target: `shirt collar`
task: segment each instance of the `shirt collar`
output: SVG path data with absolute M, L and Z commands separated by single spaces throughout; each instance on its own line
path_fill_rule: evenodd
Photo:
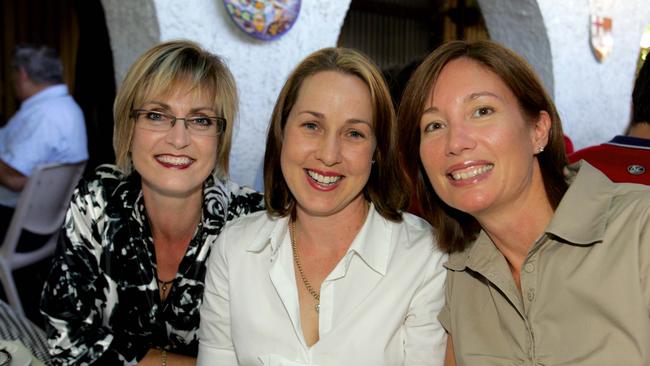
M 68 95 L 68 90 L 66 84 L 56 84 L 45 88 L 37 93 L 24 100 L 21 105 L 21 108 L 26 108 L 32 105 L 37 103 L 41 100 L 47 99 L 55 97 L 59 97 Z
M 353 241 L 342 260 L 346 261 L 345 269 L 354 254 L 358 255 L 366 264 L 381 275 L 385 275 L 389 259 L 392 233 L 391 226 L 386 223 L 386 219 L 379 214 L 371 202 L 367 217 L 361 229 Z M 275 255 L 287 234 L 289 216 L 276 219 L 275 226 L 267 237 L 252 243 L 248 246 L 247 251 L 260 253 L 266 246 L 271 245 L 272 255 Z
M 583 160 L 578 166 L 579 170 L 557 208 L 553 217 L 547 228 L 546 232 L 562 239 L 567 242 L 579 245 L 588 245 L 602 241 L 606 229 L 612 197 L 614 183 L 601 172 Z
M 368 215 L 364 224 L 352 243 L 345 257 L 351 258 L 350 253 L 355 253 L 370 267 L 381 275 L 385 275 L 390 252 L 391 232 L 391 227 L 381 215 L 374 209 L 374 205 L 371 203 L 369 209 Z
M 640 138 L 629 136 L 617 135 L 613 139 L 606 144 L 610 145 L 614 145 L 624 147 L 647 149 L 650 149 L 650 139 Z
M 500 253 L 484 230 L 481 230 L 477 238 L 468 248 L 461 252 L 452 253 L 449 257 L 449 259 L 445 266 L 447 268 L 454 271 L 461 271 L 468 267 L 482 273 L 492 268 L 491 264 L 495 259 L 501 257 Z
M 288 233 L 288 224 L 290 216 L 278 217 L 271 216 L 267 214 L 265 216 L 275 221 L 275 224 L 269 235 L 265 237 L 260 237 L 259 240 L 254 241 L 248 246 L 247 251 L 251 252 L 260 253 L 269 245 L 271 246 L 272 255 L 275 256 L 279 247 L 282 243 L 283 239 Z

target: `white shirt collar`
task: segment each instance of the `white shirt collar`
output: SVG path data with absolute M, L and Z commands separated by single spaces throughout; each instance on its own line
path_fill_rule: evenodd
M 379 214 L 374 208 L 374 204 L 370 203 L 369 211 L 365 221 L 361 229 L 350 246 L 342 261 L 345 261 L 345 265 L 336 267 L 345 272 L 331 274 L 335 277 L 343 276 L 347 270 L 349 262 L 354 254 L 358 255 L 369 267 L 382 275 L 385 275 L 390 257 L 392 226 L 385 223 L 386 219 Z M 275 256 L 287 233 L 289 216 L 276 219 L 275 227 L 268 236 L 252 243 L 248 246 L 247 251 L 251 252 L 260 253 L 267 245 L 271 245 L 272 255 Z

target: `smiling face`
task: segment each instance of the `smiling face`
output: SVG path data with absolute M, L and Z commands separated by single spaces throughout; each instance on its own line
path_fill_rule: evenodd
M 300 88 L 296 101 L 287 118 L 286 122 L 280 159 L 283 176 L 291 192 L 296 199 L 298 212 L 316 216 L 330 216 L 353 206 L 366 203 L 362 192 L 368 180 L 372 165 L 372 159 L 376 144 L 373 129 L 373 118 L 370 92 L 366 84 L 358 77 L 334 71 L 323 71 L 306 78 Z
M 202 195 L 202 184 L 215 167 L 218 136 L 197 136 L 190 133 L 181 119 L 168 131 L 153 131 L 139 126 L 140 121 L 135 121 L 133 136 L 130 150 L 134 168 L 142 176 L 142 187 L 146 194 L 170 197 L 188 197 L 194 195 Z M 213 100 L 209 93 L 194 89 L 190 90 L 187 86 L 177 85 L 169 95 L 155 95 L 145 100 L 139 108 L 173 115 L 179 118 L 197 116 L 217 116 L 212 106 Z
M 450 62 L 444 67 L 428 97 L 420 124 L 421 141 L 420 146 L 420 156 L 427 175 L 437 195 L 448 205 L 472 215 L 480 220 L 480 216 L 511 205 L 525 206 L 545 196 L 540 170 L 535 155 L 541 147 L 546 146 L 550 119 L 545 112 L 540 113 L 537 121 L 530 122 L 523 116 L 516 98 L 508 87 L 495 73 L 473 60 L 466 58 L 459 58 Z

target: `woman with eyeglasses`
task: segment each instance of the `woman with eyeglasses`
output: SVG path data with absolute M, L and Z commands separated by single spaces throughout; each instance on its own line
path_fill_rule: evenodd
M 266 212 L 259 212 L 229 223 L 215 245 L 208 267 L 204 304 L 201 310 L 199 365 L 318 365 L 322 366 L 359 365 L 387 366 L 442 365 L 446 340 L 444 331 L 436 316 L 443 304 L 444 254 L 435 248 L 430 226 L 423 220 L 404 212 L 409 197 L 396 146 L 397 127 L 391 98 L 380 71 L 366 57 L 351 49 L 325 48 L 312 54 L 299 64 L 286 82 L 277 100 L 268 133 L 264 169 Z
M 79 185 L 72 198 L 41 304 L 42 312 L 45 316 L 51 356 L 54 363 L 61 365 L 94 364 L 155 364 L 194 365 L 198 349 L 199 308 L 202 302 L 206 261 L 213 243 L 227 221 L 262 208 L 262 195 L 227 180 L 229 154 L 237 101 L 235 82 L 228 69 L 218 57 L 189 42 L 175 41 L 157 45 L 142 55 L 130 68 L 116 97 L 114 108 L 115 121 L 114 140 L 116 164 L 99 166 L 93 177 Z

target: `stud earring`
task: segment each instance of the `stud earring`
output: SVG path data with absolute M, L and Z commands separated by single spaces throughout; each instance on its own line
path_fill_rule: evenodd
M 544 150 L 544 146 L 540 146 L 538 149 L 538 153 L 542 153 Z

